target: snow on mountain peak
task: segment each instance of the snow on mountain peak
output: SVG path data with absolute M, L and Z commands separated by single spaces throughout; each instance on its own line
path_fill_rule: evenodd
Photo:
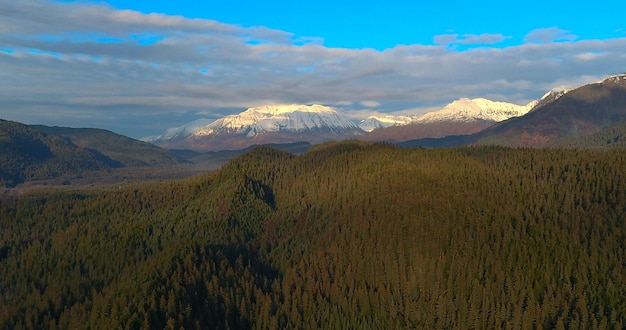
M 539 99 L 535 100 L 531 102 L 527 105 L 530 110 L 540 107 L 555 101 L 567 93 L 572 90 L 565 87 L 556 87 L 551 90 L 545 94 Z
M 250 108 L 243 112 L 235 115 L 230 115 L 217 120 L 208 125 L 204 128 L 197 131 L 194 135 L 201 136 L 210 135 L 220 133 L 245 133 L 247 137 L 252 137 L 260 133 L 267 132 L 274 132 L 286 130 L 291 131 L 298 131 L 310 129 L 358 129 L 355 123 L 341 115 L 333 108 L 316 104 L 312 105 L 294 105 L 272 105 Z
M 619 84 L 621 81 L 622 83 L 626 82 L 626 73 L 622 73 L 622 74 L 615 75 L 607 77 L 607 78 L 602 81 L 604 83 L 608 82 L 610 83 Z
M 424 123 L 442 121 L 450 121 L 463 122 L 479 120 L 495 121 L 498 122 L 514 117 L 520 116 L 526 113 L 532 108 L 531 104 L 522 106 L 505 102 L 492 101 L 487 99 L 481 98 L 470 99 L 466 98 L 462 98 L 447 105 L 442 109 L 437 111 L 427 113 L 416 120 L 416 122 Z
M 275 116 L 277 115 L 298 112 L 327 113 L 334 113 L 337 111 L 330 107 L 325 106 L 316 104 L 308 105 L 291 104 L 289 105 L 269 105 L 257 107 L 250 108 L 242 113 L 249 113 L 256 112 Z

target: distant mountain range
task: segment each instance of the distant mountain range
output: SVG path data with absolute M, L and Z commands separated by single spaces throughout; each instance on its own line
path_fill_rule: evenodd
M 203 120 L 193 122 L 181 127 L 169 129 L 162 135 L 144 139 L 165 148 L 189 149 L 201 151 L 230 150 L 242 149 L 256 144 L 306 142 L 313 144 L 329 140 L 339 140 L 354 138 L 370 141 L 383 141 L 408 145 L 443 146 L 484 143 L 515 146 L 542 146 L 558 144 L 558 140 L 570 136 L 593 134 L 622 120 L 624 74 L 610 77 L 600 82 L 573 89 L 556 89 L 548 92 L 541 98 L 524 105 L 519 105 L 480 98 L 473 99 L 461 98 L 438 110 L 419 116 L 370 116 L 357 124 L 344 116 L 338 109 L 320 105 L 277 105 L 251 108 L 241 113 L 229 116 L 210 122 Z
M 526 105 L 522 106 L 504 102 L 496 102 L 482 98 L 472 99 L 462 98 L 447 105 L 443 108 L 414 118 L 406 124 L 390 126 L 384 129 L 376 129 L 365 135 L 362 139 L 370 141 L 385 141 L 394 143 L 421 138 L 437 138 L 452 135 L 469 134 L 478 132 L 496 123 L 510 118 L 524 115 L 544 100 L 553 97 L 553 93 L 547 93 L 542 99 L 533 101 Z
M 557 90 L 547 93 L 540 99 L 523 106 L 483 99 L 460 99 L 439 110 L 418 117 L 402 116 L 371 117 L 361 122 L 360 127 L 333 108 L 319 105 L 298 105 L 258 107 L 211 122 L 200 120 L 181 127 L 170 129 L 162 135 L 150 139 L 154 144 L 135 140 L 106 130 L 85 128 L 52 127 L 36 125 L 30 126 L 0 119 L 0 186 L 14 186 L 23 182 L 56 179 L 60 181 L 86 177 L 91 173 L 128 168 L 143 168 L 168 167 L 190 164 L 200 171 L 214 168 L 245 152 L 255 145 L 267 145 L 297 153 L 303 153 L 313 144 L 331 140 L 355 139 L 392 142 L 401 146 L 446 147 L 479 144 L 491 144 L 515 147 L 537 147 L 622 148 L 626 143 L 626 74 L 608 77 L 602 81 L 569 90 Z
M 142 139 L 166 148 L 179 148 L 209 151 L 245 148 L 253 144 L 302 142 L 317 143 L 329 140 L 340 140 L 348 138 L 360 138 L 373 141 L 379 140 L 392 141 L 408 140 L 426 136 L 435 137 L 439 134 L 455 134 L 479 131 L 495 123 L 512 117 L 524 115 L 540 101 L 534 101 L 527 105 L 521 106 L 504 102 L 496 102 L 480 98 L 471 100 L 464 98 L 452 103 L 439 110 L 420 116 L 371 116 L 357 124 L 343 115 L 335 108 L 319 105 L 274 105 L 251 108 L 241 113 L 224 117 L 209 123 L 204 119 L 195 121 L 183 126 L 169 129 L 161 135 Z M 420 131 L 415 128 L 424 127 L 425 134 L 407 134 L 406 131 Z M 442 124 L 450 126 L 449 129 L 443 129 Z M 436 129 L 431 133 L 426 127 Z

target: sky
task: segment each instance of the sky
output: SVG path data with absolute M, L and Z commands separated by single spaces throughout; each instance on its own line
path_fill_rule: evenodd
M 490 1 L 374 1 L 370 0 L 264 1 L 183 1 L 143 0 L 73 1 L 0 0 L 0 118 L 30 124 L 102 128 L 136 138 L 160 134 L 168 128 L 180 126 L 200 118 L 215 119 L 253 107 L 270 104 L 321 104 L 335 107 L 355 121 L 379 114 L 418 115 L 440 108 L 456 99 L 484 97 L 492 100 L 526 104 L 555 88 L 574 87 L 626 72 L 626 1 L 609 0 L 601 3 L 569 1 L 512 1 L 501 3 Z

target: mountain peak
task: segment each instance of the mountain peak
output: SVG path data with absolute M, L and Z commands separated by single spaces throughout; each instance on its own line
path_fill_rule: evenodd
M 602 83 L 624 84 L 626 84 L 626 73 L 623 73 L 621 74 L 610 76 L 603 80 Z
M 251 113 L 255 112 L 275 116 L 277 115 L 298 112 L 325 113 L 333 113 L 337 111 L 330 107 L 317 104 L 308 105 L 294 104 L 276 104 L 272 105 L 268 105 L 250 108 L 242 113 Z
M 372 115 L 367 118 L 359 123 L 359 127 L 366 132 L 370 132 L 376 129 L 389 127 L 392 126 L 400 126 L 409 124 L 416 118 L 409 116 L 380 115 Z
M 428 122 L 449 121 L 462 122 L 479 120 L 483 120 L 499 122 L 510 118 L 520 116 L 526 113 L 530 110 L 530 104 L 522 106 L 505 102 L 493 101 L 483 98 L 477 98 L 473 99 L 465 98 L 461 98 L 447 105 L 443 109 L 436 111 L 427 113 L 416 120 L 418 122 Z
M 530 111 L 534 111 L 536 109 L 546 105 L 555 101 L 571 91 L 571 89 L 564 87 L 556 87 L 551 90 L 545 94 L 539 99 L 535 100 L 528 104 Z
M 270 105 L 250 108 L 245 111 L 238 114 L 230 115 L 217 120 L 196 132 L 194 136 L 202 136 L 216 134 L 246 134 L 247 137 L 252 137 L 260 133 L 284 131 L 298 131 L 314 129 L 358 129 L 357 125 L 353 122 L 339 114 L 334 108 L 315 104 L 311 105 L 301 105 L 294 104 L 290 105 Z
M 178 128 L 169 130 L 159 138 L 150 140 L 162 146 L 170 148 L 202 150 L 233 150 L 242 149 L 254 144 L 275 143 L 287 143 L 303 141 L 311 143 L 317 143 L 332 140 L 340 140 L 359 136 L 364 133 L 355 123 L 338 112 L 335 108 L 317 104 L 308 105 L 292 104 L 285 105 L 275 104 L 249 108 L 243 112 L 226 116 L 199 127 L 198 122 L 194 122 Z M 182 133 L 174 139 L 166 138 L 174 134 L 167 133 Z

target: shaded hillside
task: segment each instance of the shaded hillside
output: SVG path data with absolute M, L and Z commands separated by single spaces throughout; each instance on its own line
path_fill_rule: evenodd
M 185 162 L 170 152 L 170 151 L 142 141 L 137 140 L 102 129 L 88 128 L 53 127 L 37 125 L 33 125 L 32 127 L 47 134 L 57 136 L 76 146 L 81 148 L 94 150 L 118 162 L 124 166 L 144 166 L 167 165 L 176 165 Z
M 121 164 L 95 151 L 75 146 L 55 136 L 48 135 L 31 127 L 15 122 L 0 120 L 0 187 L 7 186 L 12 186 L 28 180 L 37 180 L 55 178 L 72 178 L 81 177 L 93 171 L 121 166 Z
M 352 142 L 319 144 L 300 156 L 261 146 L 233 160 L 217 172 L 192 179 L 94 190 L 80 190 L 0 199 L 0 328 L 257 328 L 426 329 L 461 328 L 491 329 L 500 328 L 623 328 L 626 317 L 626 225 L 626 155 L 619 150 L 510 149 L 495 147 L 476 147 L 453 149 L 404 149 L 389 145 Z

